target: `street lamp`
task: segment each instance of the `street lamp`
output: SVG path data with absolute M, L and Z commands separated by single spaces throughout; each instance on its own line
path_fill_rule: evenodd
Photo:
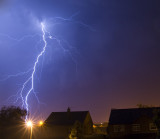
M 42 126 L 44 124 L 43 121 L 39 121 L 39 126 Z
M 32 121 L 27 121 L 26 124 L 27 127 L 30 128 L 30 139 L 32 139 L 32 129 L 33 125 Z
M 33 125 L 32 121 L 27 121 L 26 126 L 27 124 L 27 127 L 31 128 Z

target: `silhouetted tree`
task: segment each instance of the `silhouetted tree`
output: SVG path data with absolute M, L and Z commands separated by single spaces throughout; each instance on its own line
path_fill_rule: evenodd
M 81 139 L 82 137 L 82 126 L 80 122 L 76 121 L 71 129 L 71 131 L 69 135 L 69 139 Z
M 26 110 L 22 109 L 20 107 L 12 106 L 7 107 L 5 106 L 1 108 L 0 113 L 0 138 L 6 139 L 4 138 L 10 138 L 7 136 L 11 136 L 13 132 L 14 134 L 15 130 L 19 130 L 19 129 L 23 123 L 24 126 L 24 119 L 27 113 Z
M 139 108 L 148 108 L 157 107 L 153 105 L 148 105 L 140 104 L 135 105 Z

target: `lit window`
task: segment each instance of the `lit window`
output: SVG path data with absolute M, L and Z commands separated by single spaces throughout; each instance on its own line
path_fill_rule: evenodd
M 139 131 L 140 131 L 140 124 L 133 124 L 132 127 L 132 131 L 136 132 Z
M 124 132 L 125 129 L 123 125 L 114 125 L 114 132 Z
M 153 131 L 157 130 L 157 126 L 153 123 L 151 123 L 149 124 L 149 128 L 152 132 Z

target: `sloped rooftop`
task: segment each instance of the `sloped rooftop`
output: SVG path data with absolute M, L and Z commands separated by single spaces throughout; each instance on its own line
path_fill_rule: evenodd
M 135 121 L 140 117 L 142 116 L 146 116 L 150 118 L 153 118 L 155 113 L 155 111 L 158 111 L 156 110 L 160 111 L 160 107 L 153 107 L 149 108 L 139 108 L 123 109 L 112 109 L 111 112 L 109 120 L 109 124 L 111 125 L 122 124 L 131 124 Z
M 88 113 L 88 111 L 76 111 L 72 112 L 52 112 L 48 118 L 46 119 L 45 124 L 54 125 L 72 125 L 76 122 L 74 121 L 80 121 L 78 122 L 83 123 Z

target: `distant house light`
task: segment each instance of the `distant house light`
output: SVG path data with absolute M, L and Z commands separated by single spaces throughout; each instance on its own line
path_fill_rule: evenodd
M 150 123 L 149 126 L 149 130 L 153 131 L 157 130 L 157 127 L 154 123 Z
M 44 124 L 43 121 L 39 121 L 39 126 L 42 126 Z

